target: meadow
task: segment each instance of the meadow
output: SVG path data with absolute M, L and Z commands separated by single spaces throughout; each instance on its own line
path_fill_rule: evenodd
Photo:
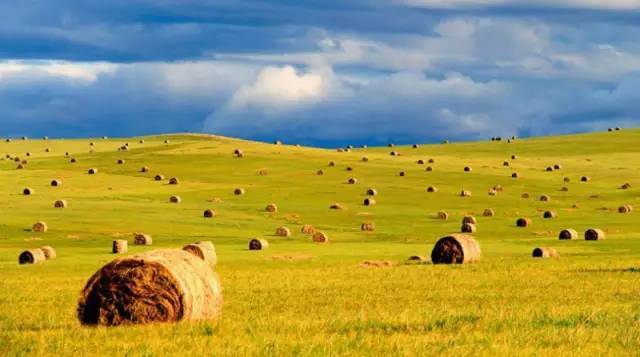
M 640 130 L 631 130 L 527 139 L 410 146 L 355 148 L 350 152 L 245 141 L 215 136 L 181 134 L 136 138 L 45 140 L 35 139 L 0 141 L 0 154 L 29 160 L 24 170 L 6 157 L 0 164 L 0 355 L 355 355 L 636 355 L 640 344 L 640 230 L 635 213 L 619 214 L 618 207 L 626 203 L 640 208 Z M 84 327 L 77 321 L 76 310 L 79 295 L 89 276 L 116 256 L 110 250 L 113 239 L 130 239 L 135 231 L 152 235 L 153 246 L 129 246 L 129 254 L 160 248 L 177 248 L 200 239 L 214 241 L 219 261 L 217 269 L 223 284 L 224 308 L 218 321 L 114 327 Z M 477 239 L 483 252 L 480 263 L 456 265 L 409 264 L 409 255 L 429 256 L 436 240 L 459 229 L 461 218 L 469 213 L 478 217 Z M 51 244 L 57 251 L 57 259 L 34 265 L 18 265 L 18 256 L 23 250 Z M 330 236 L 328 244 L 314 244 L 299 228 L 310 223 Z M 555 247 L 561 256 L 554 259 L 533 259 L 530 254 L 535 247 Z M 607 240 L 584 241 L 582 233 L 589 227 L 604 229 Z M 248 240 L 261 237 L 270 241 L 269 250 L 248 251 Z M 558 232 L 566 228 L 577 229 L 580 240 L 558 241 Z M 375 206 L 363 206 L 366 190 L 373 186 L 378 192 Z M 392 267 L 362 267 L 365 260 L 391 261 Z M 30 231 L 36 221 L 46 221 L 50 229 L 45 234 Z M 277 227 L 288 226 L 294 234 L 286 239 L 274 234 Z M 515 226 L 517 217 L 530 217 L 533 223 L 524 229 Z M 361 232 L 362 222 L 375 222 L 375 232 Z M 69 207 L 59 210 L 52 206 L 56 199 L 66 199 Z M 271 202 L 278 204 L 278 213 L 266 213 L 264 207 Z M 555 210 L 557 218 L 542 219 L 544 210 Z M 215 209 L 215 218 L 202 218 L 204 209 Z M 503 191 L 492 197 L 489 188 L 501 184 Z M 447 221 L 435 217 L 440 209 L 450 213 Z M 485 208 L 493 208 L 495 217 L 481 217 Z M 544 168 L 559 163 L 563 168 L 548 173 Z M 183 202 L 170 204 L 169 196 L 178 194 Z M 345 205 L 343 210 L 328 209 L 333 202 Z M 51 179 L 62 179 L 62 186 L 50 187 Z M 233 195 L 237 186 L 246 189 L 244 196 Z M 169 177 L 179 177 L 179 185 L 168 185 Z M 31 196 L 21 194 L 25 186 L 35 190 Z M 154 174 L 164 174 L 164 182 L 153 181 Z M 233 150 L 242 149 L 245 157 L 235 158 Z M 439 188 L 435 194 L 425 191 L 430 184 Z M 88 168 L 99 168 L 98 175 L 87 175 Z M 542 193 L 550 196 L 548 203 L 537 200 Z M 463 189 L 473 192 L 471 197 L 458 196 Z M 358 184 L 346 184 L 349 177 L 357 177 Z M 128 141 L 129 151 L 116 150 Z M 432 158 L 435 163 L 417 164 Z

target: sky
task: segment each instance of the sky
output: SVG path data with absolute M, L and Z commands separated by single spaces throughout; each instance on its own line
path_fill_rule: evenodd
M 526 136 L 573 133 L 639 125 L 640 104 L 640 0 L 273 0 L 269 1 L 193 0 L 33 0 L 0 2 L 0 136 L 44 136 L 56 137 L 127 136 L 177 132 L 201 132 L 266 141 L 274 140 L 326 147 L 346 145 L 478 140 L 496 136 Z

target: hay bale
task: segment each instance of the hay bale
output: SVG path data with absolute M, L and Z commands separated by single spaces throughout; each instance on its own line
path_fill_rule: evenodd
M 362 157 L 361 160 L 361 161 L 366 162 L 370 161 L 369 160 L 368 157 L 364 156 L 366 157 Z
M 562 240 L 570 240 L 577 239 L 578 237 L 578 233 L 576 230 L 572 229 L 563 229 L 559 234 L 559 239 Z
M 114 240 L 112 243 L 112 253 L 115 254 L 122 254 L 127 253 L 128 249 L 128 242 L 125 240 Z
M 515 155 L 511 155 L 511 159 L 513 160 L 516 160 L 518 158 L 517 155 L 513 154 Z
M 434 186 L 429 186 L 426 191 L 430 193 L 434 193 L 438 192 L 438 189 Z
M 396 151 L 391 151 L 390 154 L 390 156 L 400 156 L 400 153 Z
M 31 195 L 35 193 L 35 191 L 31 188 L 24 188 L 23 191 L 23 195 Z
M 139 144 L 143 144 L 146 142 L 142 139 L 140 139 L 139 142 Z
M 260 169 L 258 173 L 259 175 L 260 176 L 266 176 L 268 175 L 268 171 L 265 169 L 261 169 L 261 171 Z
M 464 223 L 461 227 L 461 232 L 464 233 L 475 233 L 477 230 L 477 228 L 475 224 L 468 223 Z
M 149 172 L 149 167 L 145 166 L 143 166 L 140 170 L 140 172 L 145 173 Z
M 164 180 L 164 176 L 160 174 L 156 174 L 154 177 L 155 182 L 156 181 L 160 181 Z
M 507 161 L 503 161 L 503 166 L 505 167 L 509 167 L 510 165 L 511 164 Z
M 387 146 L 391 148 L 396 146 L 394 145 L 396 144 L 391 143 L 390 142 Z
M 50 246 L 44 246 L 40 248 L 42 251 L 44 255 L 46 260 L 51 260 L 56 259 L 57 255 L 57 254 L 54 248 Z
M 26 154 L 27 157 L 31 156 L 31 154 L 32 153 L 28 152 Z
M 376 200 L 372 198 L 365 198 L 363 203 L 364 203 L 365 206 L 371 206 L 376 205 Z
M 496 189 L 493 188 L 489 189 L 488 194 L 488 195 L 492 196 L 496 196 L 498 193 L 498 191 Z
M 358 182 L 357 178 L 352 177 L 348 179 L 347 183 L 350 184 L 357 184 Z
M 180 196 L 175 195 L 171 195 L 169 199 L 170 203 L 181 203 L 181 199 Z
M 426 169 L 427 172 L 432 172 L 433 170 L 434 169 L 430 166 L 429 165 Z
M 316 232 L 316 230 L 314 226 L 309 224 L 306 224 L 301 227 L 301 233 L 306 234 L 312 234 Z
M 291 236 L 291 232 L 290 229 L 284 226 L 283 226 L 276 228 L 275 234 L 278 236 L 284 237 L 288 237 Z
M 151 236 L 147 234 L 138 232 L 137 232 L 132 235 L 134 236 L 133 241 L 134 245 L 152 245 L 153 241 Z
M 528 227 L 532 222 L 530 218 L 518 218 L 516 222 L 517 227 Z
M 435 163 L 435 159 L 431 158 L 428 160 L 428 163 L 433 164 L 431 163 Z
M 177 250 L 159 250 L 116 259 L 101 268 L 88 280 L 79 299 L 77 311 L 80 322 L 85 325 L 102 325 L 109 326 L 185 321 L 213 320 L 219 316 L 222 306 L 222 297 L 220 281 L 216 273 L 203 261 L 188 251 Z
M 626 190 L 626 189 L 630 189 L 631 188 L 631 184 L 627 183 L 623 184 L 620 188 Z
M 365 222 L 361 224 L 361 231 L 367 232 L 371 232 L 375 231 L 375 224 L 372 222 Z
M 561 187 L 560 191 L 563 192 L 568 192 L 569 190 L 570 189 L 566 186 L 562 186 L 564 187 Z
M 275 140 L 277 141 L 274 141 L 274 145 L 282 145 L 282 141 L 279 140 Z
M 335 166 L 335 162 L 334 161 L 330 161 L 328 165 L 331 167 L 334 167 Z
M 565 183 L 569 183 L 571 181 L 570 177 L 564 177 L 563 180 Z
M 275 203 L 271 203 L 266 206 L 265 211 L 272 213 L 274 213 L 278 212 L 278 208 L 276 204 Z
M 431 253 L 431 259 L 434 264 L 458 264 L 478 262 L 480 260 L 481 252 L 479 244 L 472 236 L 464 234 L 452 234 L 438 240 Z
M 40 233 L 46 233 L 48 230 L 48 225 L 43 221 L 37 221 L 32 227 L 32 231 Z
M 554 170 L 558 170 L 562 169 L 562 166 L 559 164 L 554 164 L 553 168 Z
M 471 191 L 466 190 L 462 190 L 460 194 L 461 197 L 471 197 L 472 195 Z
M 550 201 L 550 197 L 548 195 L 544 195 L 544 194 L 539 197 L 539 200 L 543 202 L 546 202 Z
M 61 180 L 59 179 L 53 179 L 50 183 L 51 186 L 53 187 L 57 187 L 61 185 Z
M 489 208 L 488 208 L 484 210 L 482 215 L 485 217 L 493 217 L 495 214 L 494 210 Z
M 553 168 L 552 166 L 548 166 L 546 169 L 547 172 L 551 172 L 555 170 Z
M 422 256 L 414 255 L 407 258 L 407 261 L 411 263 L 422 263 L 427 262 L 427 258 L 426 256 Z
M 445 220 L 447 220 L 449 216 L 449 214 L 445 211 L 438 211 L 436 215 L 438 219 Z
M 471 172 L 472 170 L 473 169 L 469 166 L 465 166 L 464 169 L 465 172 Z
M 269 246 L 268 240 L 255 238 L 250 240 L 249 245 L 249 250 L 260 250 L 267 249 Z
M 66 200 L 56 200 L 54 203 L 54 208 L 65 208 L 67 207 L 67 203 Z
M 205 218 L 211 218 L 215 216 L 215 211 L 211 209 L 206 209 L 205 211 L 204 209 L 203 216 Z
M 474 216 L 470 215 L 466 215 L 468 216 L 464 216 L 462 220 L 462 224 L 470 223 L 471 224 L 477 225 L 478 221 L 477 220 Z
M 530 194 L 526 192 L 521 194 L 521 198 L 525 199 L 529 199 L 530 198 Z
M 319 231 L 317 231 L 313 234 L 312 238 L 312 241 L 316 243 L 328 243 L 329 237 L 328 239 L 328 235 L 323 232 Z
M 318 175 L 324 175 L 324 170 L 320 169 L 315 173 Z
M 27 165 L 19 164 L 18 164 L 16 168 L 17 169 L 24 169 L 26 166 Z
M 42 249 L 38 248 L 34 248 L 36 249 L 31 249 L 23 251 L 19 256 L 18 260 L 20 265 L 29 264 L 35 264 L 40 263 L 45 261 L 46 259 L 45 255 Z
M 178 178 L 174 177 L 172 177 L 169 181 L 169 185 L 177 185 L 179 182 Z
M 342 204 L 338 203 L 333 203 L 335 204 L 330 205 L 330 209 L 341 210 L 345 209 L 345 208 Z
M 399 171 L 399 176 L 403 177 L 406 176 L 406 172 L 405 171 L 401 171 L 400 173 Z
M 586 182 L 590 181 L 590 177 L 586 176 L 582 176 L 581 178 L 581 182 Z
M 373 188 L 369 188 L 366 192 L 366 195 L 372 196 L 376 196 L 378 194 L 377 190 Z
M 634 208 L 630 205 L 626 204 L 624 205 L 623 205 L 618 208 L 618 212 L 623 214 L 630 213 L 633 209 Z
M 243 151 L 240 149 L 235 149 L 234 151 L 234 155 L 239 158 L 242 158 L 244 155 Z
M 164 144 L 169 144 L 170 142 L 170 140 L 166 139 L 165 141 L 164 139 Z
M 245 190 L 242 188 L 237 188 L 235 189 L 234 190 L 234 195 L 243 195 L 245 194 Z
M 217 255 L 216 250 L 214 244 L 210 241 L 200 241 L 184 246 L 182 250 L 190 253 L 203 261 L 213 270 L 216 268 L 217 262 Z
M 417 162 L 417 164 L 422 165 L 426 164 L 425 163 L 425 160 L 421 159 L 420 158 Z
M 539 248 L 535 248 L 532 252 L 532 257 L 537 258 L 555 258 L 559 257 L 559 255 L 556 250 L 555 248 L 547 247 L 537 247 Z
M 70 161 L 70 163 L 76 163 L 77 161 L 77 159 L 75 158 L 71 158 Z
M 118 159 L 117 162 L 117 164 L 124 164 L 125 162 L 126 161 L 122 159 Z
M 413 143 L 412 148 L 415 149 L 419 148 L 419 145 L 418 144 L 414 144 Z
M 348 166 L 344 169 L 347 171 L 353 171 L 353 168 L 350 166 Z
M 48 153 L 51 152 L 51 148 L 46 148 L 45 151 L 46 152 Z
M 93 175 L 98 173 L 98 169 L 96 168 L 91 168 L 88 170 L 88 174 Z
M 585 231 L 584 236 L 585 240 L 601 240 L 606 239 L 606 236 L 603 230 L 595 228 L 590 228 Z
M 556 212 L 548 210 L 543 213 L 543 218 L 545 219 L 549 219 L 556 218 L 557 216 Z

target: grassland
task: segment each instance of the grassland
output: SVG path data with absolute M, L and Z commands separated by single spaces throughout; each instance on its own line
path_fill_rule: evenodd
M 388 148 L 355 149 L 350 152 L 249 142 L 213 136 L 183 135 L 139 138 L 0 142 L 0 153 L 28 159 L 27 169 L 17 170 L 15 161 L 0 161 L 0 345 L 0 355 L 359 355 L 636 355 L 640 344 L 640 230 L 635 213 L 619 214 L 616 207 L 626 203 L 640 207 L 640 129 L 617 132 L 518 140 L 514 143 L 492 142 L 395 147 L 402 156 L 390 157 Z M 74 316 L 79 293 L 89 276 L 113 257 L 109 245 L 114 238 L 129 239 L 138 230 L 153 235 L 153 247 L 130 246 L 130 254 L 160 247 L 178 247 L 197 240 L 212 240 L 216 244 L 225 300 L 222 318 L 215 322 L 107 328 L 83 328 Z M 463 214 L 480 215 L 485 208 L 494 208 L 496 217 L 480 217 L 477 237 L 483 252 L 481 263 L 453 266 L 403 264 L 409 255 L 429 255 L 435 240 L 459 229 Z M 22 250 L 47 244 L 56 247 L 59 259 L 32 266 L 19 266 L 16 259 Z M 606 241 L 559 241 L 556 234 L 565 227 L 582 232 L 591 226 L 606 230 Z M 306 222 L 328 233 L 331 243 L 317 246 L 299 231 Z M 558 259 L 534 260 L 530 256 L 533 247 L 554 246 L 562 256 Z M 249 238 L 268 238 L 272 247 L 260 253 L 246 250 Z M 390 268 L 362 268 L 363 260 L 390 260 L 399 264 Z M 368 186 L 378 189 L 377 206 L 365 207 L 362 203 Z M 156 173 L 181 179 L 179 186 L 151 180 Z M 30 231 L 33 222 L 46 220 L 50 231 L 41 235 Z M 275 229 L 284 224 L 295 232 L 289 239 L 274 236 Z M 528 229 L 515 227 L 517 217 L 532 217 L 533 223 Z M 375 221 L 376 232 L 360 232 L 361 222 Z M 550 209 L 559 213 L 556 219 L 542 220 L 542 211 Z M 269 202 L 278 203 L 279 213 L 269 214 L 263 211 Z M 435 159 L 431 173 L 415 161 Z M 218 213 L 214 219 L 202 219 L 202 212 L 209 207 Z M 445 222 L 434 217 L 438 210 L 447 210 L 451 218 Z M 67 199 L 69 208 L 53 209 L 55 199 Z M 497 184 L 505 189 L 495 197 L 486 192 Z M 184 202 L 170 205 L 169 195 L 179 194 Z M 560 171 L 545 172 L 545 166 L 562 164 Z M 245 158 L 232 157 L 235 147 L 244 150 Z M 49 187 L 52 178 L 62 179 L 62 187 Z M 246 188 L 245 196 L 233 196 L 235 187 Z M 473 197 L 458 197 L 461 189 L 472 190 Z M 22 196 L 24 186 L 36 190 L 33 196 Z M 336 201 L 346 206 L 345 210 L 329 210 Z M 549 203 L 536 200 L 542 193 L 551 196 Z M 68 152 L 79 161 L 72 165 L 63 153 Z M 428 185 L 438 186 L 439 193 L 426 193 Z M 360 180 L 356 185 L 345 184 L 352 175 Z M 97 175 L 86 174 L 91 166 L 100 169 Z M 589 183 L 578 182 L 583 174 L 592 177 Z M 130 151 L 116 150 L 129 141 Z M 473 166 L 473 173 L 462 172 L 465 165 Z M 141 166 L 150 166 L 150 173 L 140 173 Z M 530 192 L 532 199 L 521 199 L 522 192 Z M 265 177 L 257 174 L 262 168 L 269 172 Z M 517 180 L 510 177 L 515 170 L 521 175 Z M 632 189 L 618 189 L 628 181 Z

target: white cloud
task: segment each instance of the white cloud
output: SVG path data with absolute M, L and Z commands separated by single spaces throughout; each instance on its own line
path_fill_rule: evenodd
M 640 9 L 640 0 L 399 0 L 399 2 L 415 6 L 438 8 L 449 8 L 468 7 L 477 8 L 499 6 L 530 6 L 543 7 L 566 8 L 586 8 L 610 10 L 625 10 Z
M 8 80 L 14 77 L 33 77 L 35 78 L 45 76 L 54 77 L 76 81 L 86 84 L 90 83 L 96 80 L 99 75 L 105 73 L 111 73 L 117 69 L 119 65 L 105 62 L 79 62 L 57 61 L 34 61 L 6 60 L 0 62 L 0 82 L 3 80 Z

